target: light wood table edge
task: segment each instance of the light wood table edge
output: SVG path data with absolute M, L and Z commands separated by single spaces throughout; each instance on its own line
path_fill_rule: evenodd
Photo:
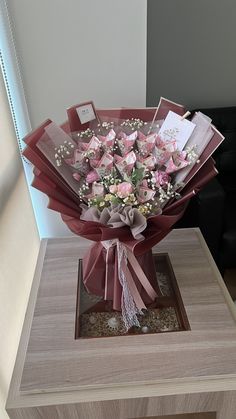
M 236 307 L 231 297 L 222 277 L 211 254 L 209 248 L 208 248 L 201 232 L 199 228 L 194 228 L 197 234 L 200 241 L 201 245 L 204 249 L 210 265 L 212 269 L 220 287 L 223 295 L 225 299 L 226 303 L 229 308 L 233 318 L 236 323 Z
M 19 345 L 12 377 L 9 389 L 8 396 L 6 404 L 6 409 L 11 402 L 19 393 L 20 383 L 22 375 L 30 334 L 31 327 L 34 313 L 41 276 L 42 268 L 46 251 L 48 239 L 45 238 L 41 240 L 38 257 L 35 269 L 34 276 L 32 284 L 25 316 Z
M 126 385 L 112 387 L 103 386 L 94 388 L 90 387 L 79 389 L 75 387 L 57 392 L 26 394 L 19 393 L 20 382 L 28 343 L 40 279 L 47 243 L 48 239 L 42 239 L 40 249 L 33 282 L 21 337 L 21 341 L 15 364 L 14 372 L 12 378 L 6 405 L 7 410 L 17 407 L 24 407 L 49 405 L 71 403 L 75 402 L 80 403 L 85 402 L 124 399 L 177 394 L 186 394 L 186 385 L 190 393 L 196 393 L 218 391 L 236 391 L 236 375 L 227 375 L 221 377 L 221 381 L 219 384 L 219 376 L 208 378 L 203 377 L 195 379 L 174 379 L 157 382 L 145 383 L 130 386 Z M 227 304 L 236 322 L 236 312 L 234 304 L 228 292 L 223 280 L 207 247 L 199 229 L 195 227 L 195 231 L 198 236 L 202 246 L 205 250 L 210 264 L 213 270 L 221 288 Z
M 26 395 L 21 395 L 19 394 L 14 397 L 9 397 L 6 408 L 8 410 L 19 407 L 49 406 L 55 405 L 94 402 L 114 400 L 124 400 L 149 397 L 156 397 L 176 395 L 182 395 L 186 394 L 186 388 L 188 388 L 188 394 L 219 392 L 232 391 L 236 391 L 236 375 L 232 375 L 231 377 L 222 377 L 219 384 L 219 375 L 215 379 L 209 379 L 187 380 L 171 380 L 164 383 L 153 383 L 149 384 L 132 386 L 119 386 L 107 388 L 107 387 L 94 389 L 94 388 L 83 390 L 62 391 L 55 393 L 42 393 Z

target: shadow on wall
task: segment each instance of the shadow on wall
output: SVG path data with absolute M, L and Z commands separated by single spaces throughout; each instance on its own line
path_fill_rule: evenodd
M 22 163 L 19 154 L 18 150 L 16 150 L 11 159 L 3 170 L 1 170 L 0 187 L 0 216 L 5 206 L 15 187 L 20 175 L 22 171 Z

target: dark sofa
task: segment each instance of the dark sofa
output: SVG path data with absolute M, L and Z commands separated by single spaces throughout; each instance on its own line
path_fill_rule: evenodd
M 216 262 L 222 273 L 228 268 L 236 268 L 236 107 L 225 107 L 223 108 L 218 108 L 198 109 L 202 112 L 212 118 L 212 122 L 225 137 L 223 142 L 213 155 L 219 175 L 205 186 L 205 187 L 190 203 L 183 218 L 175 227 L 188 227 L 197 226 L 201 229 L 210 250 Z

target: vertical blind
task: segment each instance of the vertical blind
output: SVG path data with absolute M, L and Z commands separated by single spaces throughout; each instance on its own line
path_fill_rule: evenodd
M 18 146 L 13 122 L 7 95 L 4 82 L 3 77 L 2 71 L 0 71 L 0 208 L 3 207 L 11 191 L 14 186 L 14 183 L 18 176 L 22 167 L 19 150 Z

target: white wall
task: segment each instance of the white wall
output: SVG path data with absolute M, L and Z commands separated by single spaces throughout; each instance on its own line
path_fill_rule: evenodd
M 14 130 L 9 112 L 7 100 L 3 100 L 6 96 L 3 81 L 0 73 L 0 111 L 1 116 L 0 133 L 0 419 L 9 418 L 5 411 L 5 404 L 12 373 L 14 364 L 24 317 L 39 247 L 39 238 L 28 191 L 25 179 Z
M 133 106 L 140 106 L 145 105 L 146 97 L 146 0 L 72 0 L 68 1 L 62 0 L 7 0 L 12 21 L 17 51 L 20 64 L 31 123 L 34 128 L 49 117 L 58 122 L 63 122 L 66 118 L 66 107 L 88 99 L 93 99 L 97 107 Z M 46 209 L 47 199 L 39 194 L 37 198 L 37 216 L 43 219 L 39 221 L 41 236 L 56 236 L 70 234 L 61 221 L 59 216 Z

